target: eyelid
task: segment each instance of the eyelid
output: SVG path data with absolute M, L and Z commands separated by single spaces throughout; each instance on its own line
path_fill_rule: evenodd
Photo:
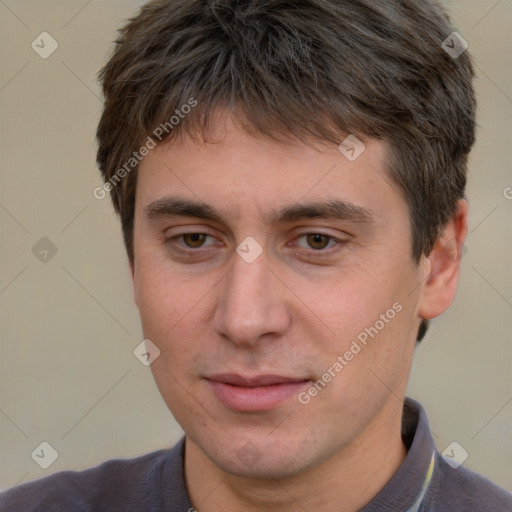
M 196 234 L 204 235 L 210 239 L 217 240 L 214 236 L 208 233 L 199 230 L 197 231 L 189 231 L 178 234 L 174 234 L 171 236 L 164 236 L 164 244 L 172 243 L 176 245 L 181 249 L 188 252 L 199 252 L 205 248 L 206 248 L 211 246 L 215 244 L 202 245 L 201 247 L 195 249 L 181 244 L 177 241 L 187 235 Z
M 214 235 L 212 231 L 217 231 L 204 225 L 182 224 L 184 225 L 179 225 L 171 226 L 162 231 L 162 236 L 167 239 L 176 238 L 189 234 L 203 234 L 215 238 L 219 238 Z

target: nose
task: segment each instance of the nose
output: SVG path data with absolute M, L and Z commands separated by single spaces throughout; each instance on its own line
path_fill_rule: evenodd
M 255 261 L 248 263 L 237 254 L 233 254 L 233 263 L 230 271 L 217 289 L 217 301 L 214 319 L 214 326 L 218 334 L 236 344 L 242 346 L 251 347 L 263 338 L 273 338 L 280 336 L 289 328 L 290 316 L 287 306 L 286 288 L 279 280 L 268 266 L 268 262 L 264 253 Z

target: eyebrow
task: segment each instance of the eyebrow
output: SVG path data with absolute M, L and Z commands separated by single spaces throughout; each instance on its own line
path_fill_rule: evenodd
M 325 201 L 304 203 L 298 203 L 287 205 L 278 210 L 272 210 L 269 217 L 270 223 L 281 223 L 292 222 L 300 220 L 318 218 L 331 219 L 370 224 L 375 224 L 377 219 L 376 215 L 372 210 L 346 201 L 335 199 L 329 199 Z M 180 216 L 199 218 L 225 224 L 227 223 L 216 209 L 204 202 L 177 197 L 165 197 L 152 202 L 144 208 L 144 216 L 149 219 L 154 219 L 163 217 Z

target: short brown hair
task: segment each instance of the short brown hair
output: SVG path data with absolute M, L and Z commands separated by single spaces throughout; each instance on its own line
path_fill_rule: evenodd
M 376 138 L 388 142 L 390 150 L 388 172 L 408 204 L 413 238 L 412 256 L 417 264 L 423 254 L 428 255 L 465 191 L 468 154 L 474 142 L 475 120 L 475 98 L 472 84 L 473 68 L 467 51 L 454 59 L 441 45 L 454 31 L 441 5 L 433 0 L 151 0 L 121 29 L 111 58 L 99 74 L 106 103 L 97 131 L 99 167 L 122 225 L 124 240 L 130 261 L 134 260 L 133 231 L 137 162 L 126 168 L 126 164 L 144 142 L 154 138 L 155 128 L 168 122 L 178 109 L 194 100 L 197 106 L 155 142 L 166 141 L 181 132 L 207 134 L 213 114 L 219 109 L 229 109 L 244 127 L 278 140 L 294 137 L 302 141 L 341 143 L 342 134 L 354 134 L 361 139 Z

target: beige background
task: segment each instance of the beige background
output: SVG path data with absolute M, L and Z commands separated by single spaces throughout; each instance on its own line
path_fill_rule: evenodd
M 95 164 L 95 129 L 101 109 L 100 94 L 94 76 L 105 61 L 119 25 L 142 3 L 134 0 L 0 0 L 1 34 L 0 100 L 1 172 L 0 207 L 1 250 L 0 299 L 1 316 L 0 371 L 0 490 L 59 470 L 87 468 L 109 458 L 136 455 L 173 444 L 182 434 L 157 392 L 149 371 L 131 353 L 142 339 L 137 309 L 133 306 L 128 271 L 118 223 L 107 200 L 97 201 L 91 191 L 101 183 Z M 512 185 L 511 163 L 512 103 L 512 2 L 508 0 L 459 0 L 451 2 L 454 22 L 475 56 L 479 77 L 476 84 L 480 101 L 478 143 L 472 155 L 469 188 L 471 223 L 458 297 L 449 312 L 437 320 L 417 353 L 408 394 L 424 403 L 440 450 L 455 440 L 470 454 L 464 465 L 481 473 L 507 489 L 512 489 L 512 202 L 503 191 Z M 50 442 L 60 456 L 47 470 L 40 469 L 30 455 L 42 441 Z M 59 48 L 46 61 L 31 49 L 31 42 L 45 30 L 58 41 Z M 59 251 L 44 264 L 31 251 L 42 237 L 48 237 Z

